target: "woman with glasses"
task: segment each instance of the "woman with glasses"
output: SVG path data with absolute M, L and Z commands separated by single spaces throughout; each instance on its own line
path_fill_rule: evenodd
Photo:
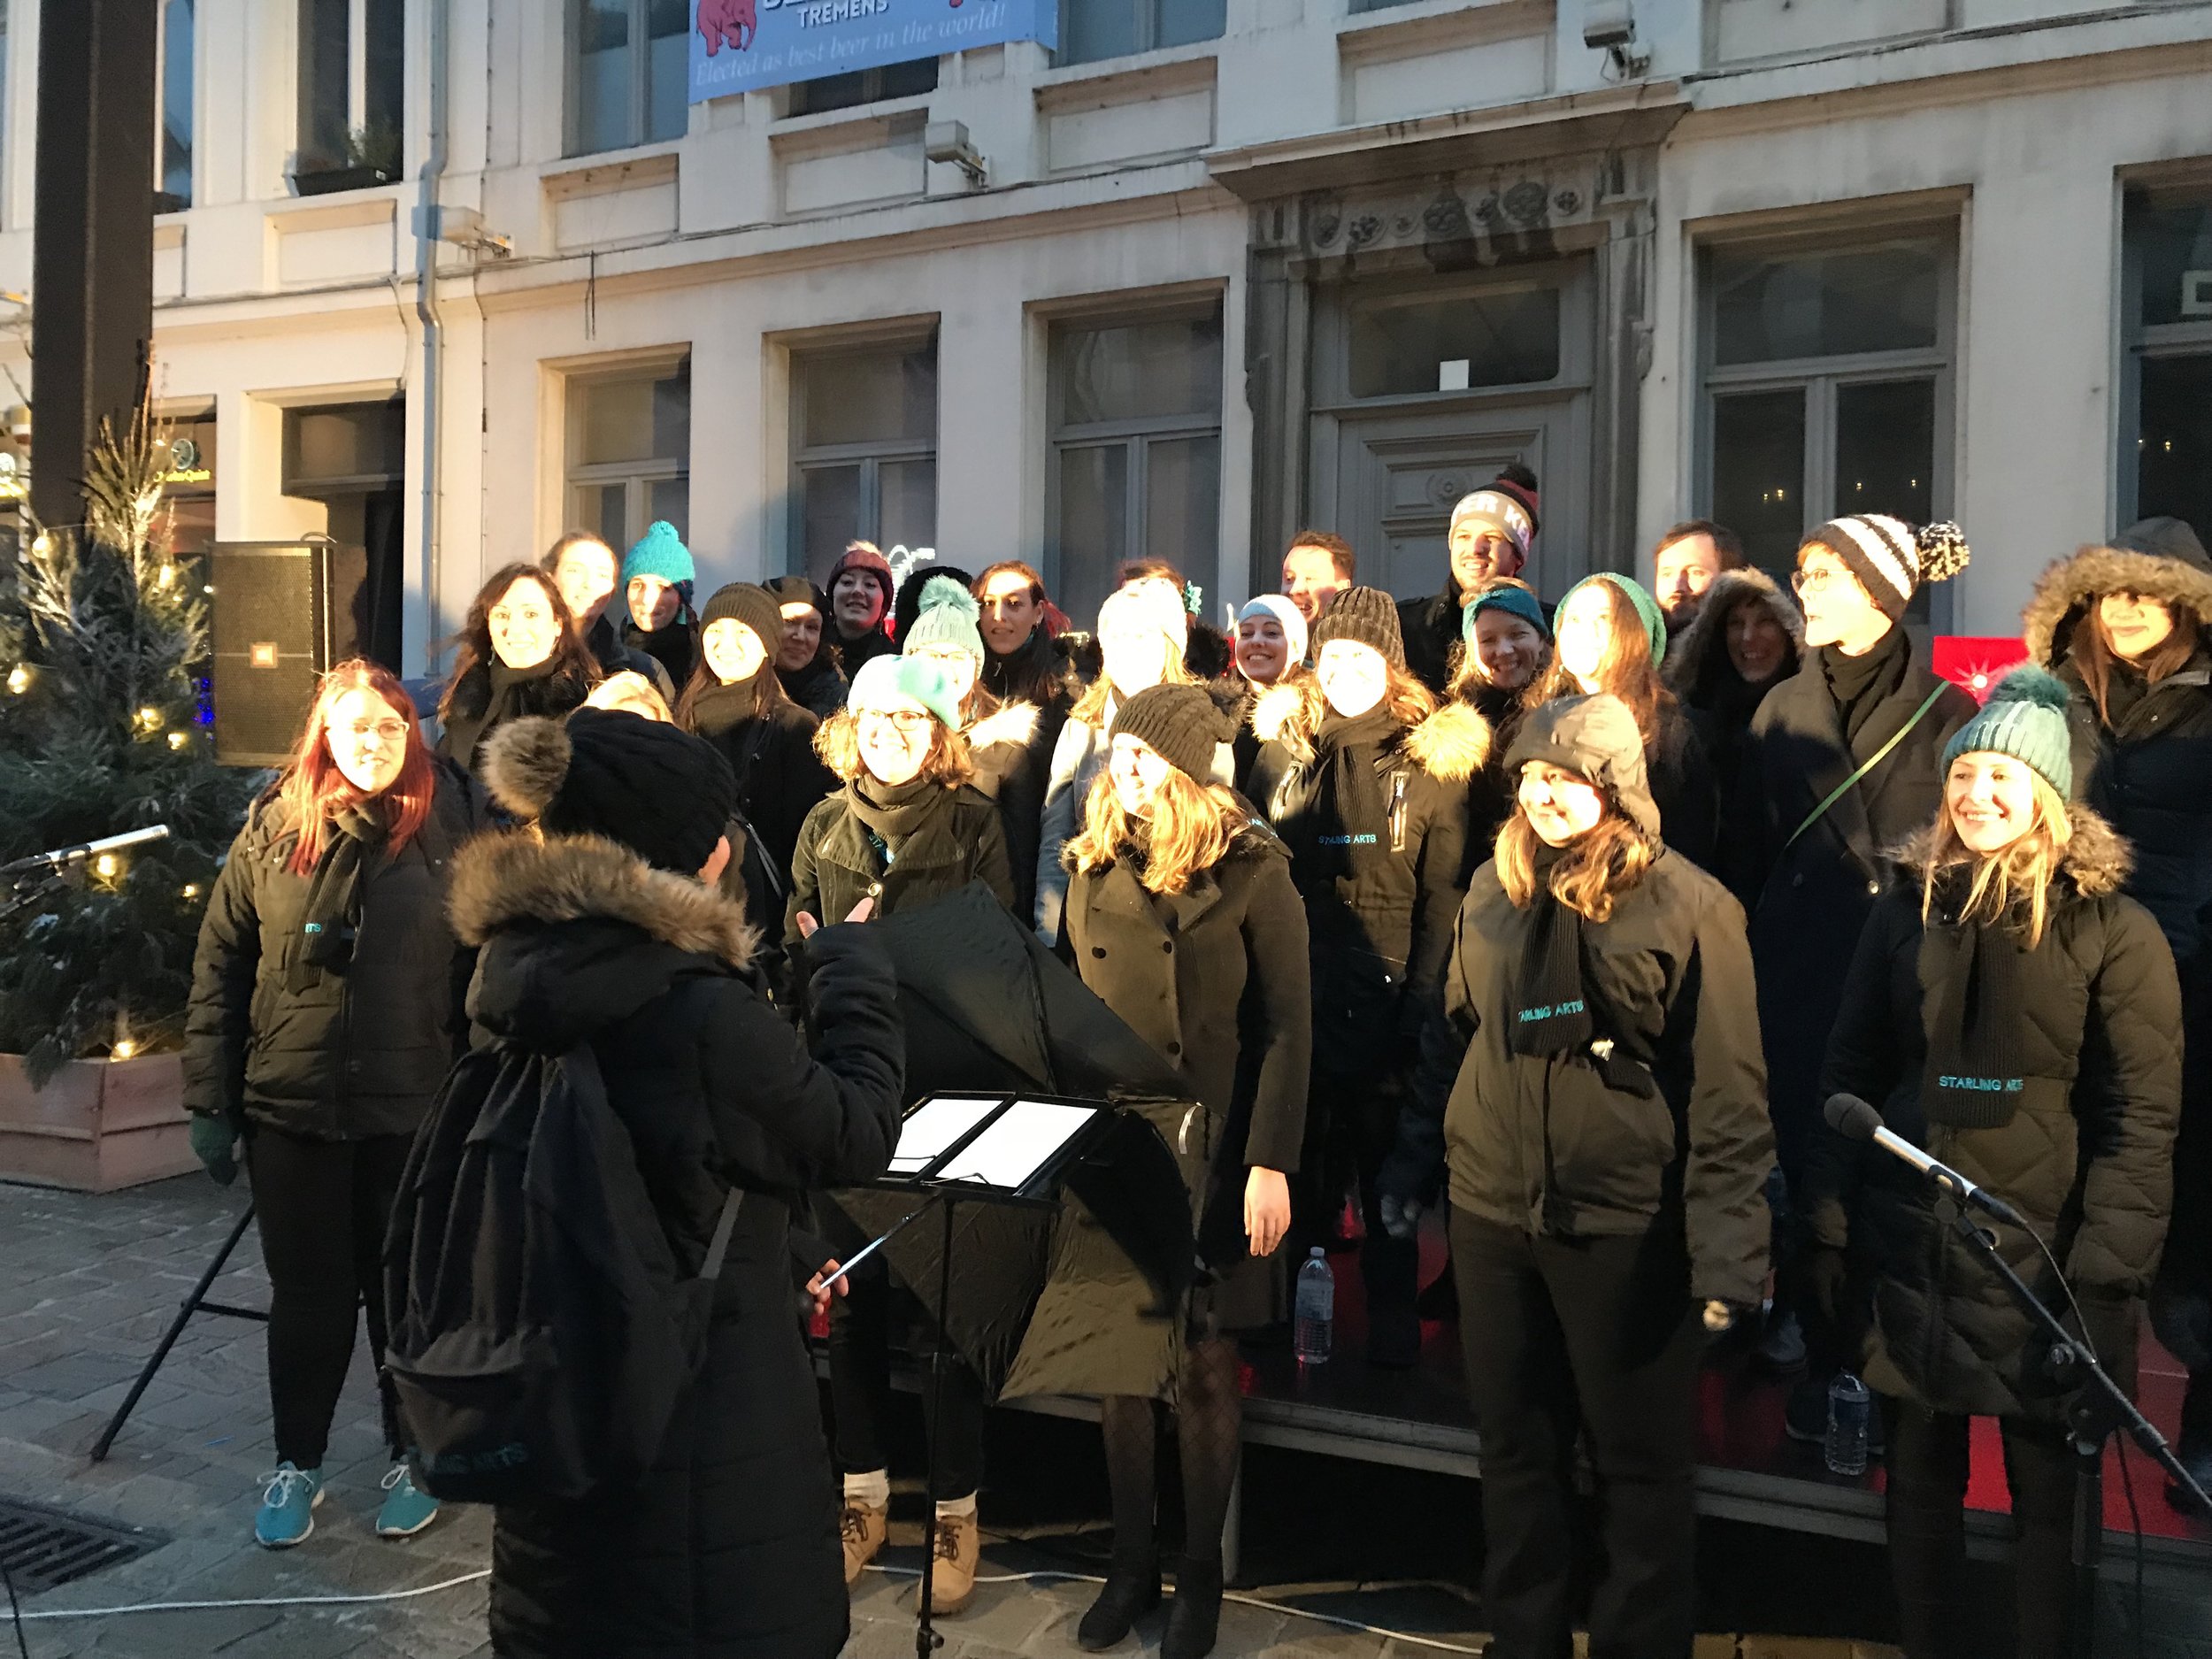
M 981 880 L 1012 911 L 1015 895 L 998 806 L 970 785 L 974 765 L 961 726 L 960 687 L 926 656 L 872 657 L 856 672 L 848 707 L 822 726 L 817 748 L 843 786 L 808 815 L 794 862 L 785 942 L 795 949 L 819 922 L 844 920 L 865 902 L 874 917 L 914 910 Z M 841 1521 L 846 1581 L 851 1586 L 882 1548 L 887 1534 L 889 1475 L 881 1425 L 889 1408 L 889 1284 L 878 1264 L 842 1280 L 833 1310 L 830 1356 L 838 1466 L 844 1471 Z M 979 1379 L 956 1363 L 947 1375 L 940 1417 L 929 1425 L 938 1479 L 932 1548 L 938 1551 L 932 1607 L 941 1616 L 959 1612 L 972 1595 L 980 1546 L 976 1513 L 986 1402 Z
M 371 1348 L 380 1368 L 386 1332 L 380 1262 L 384 1234 L 412 1136 L 467 1035 L 463 1000 L 472 961 L 449 929 L 444 905 L 454 851 L 485 823 L 483 799 L 467 776 L 426 748 L 406 690 L 382 667 L 355 660 L 326 675 L 289 764 L 251 809 L 211 894 L 196 952 L 185 1064 L 193 1147 L 219 1184 L 235 1179 L 241 1139 L 272 1292 L 266 1347 L 277 1459 L 254 1525 L 257 1542 L 278 1549 L 306 1539 L 323 1494 L 323 1454 L 354 1346 L 357 1305 L 365 1306 Z M 408 1536 L 430 1524 L 437 1505 L 409 1483 L 391 1388 L 380 1376 L 384 1428 L 394 1463 L 375 1528 L 381 1537 Z
M 511 718 L 527 715 L 562 717 L 580 704 L 603 672 L 580 633 L 554 578 L 533 565 L 516 562 L 499 570 L 485 584 L 471 605 L 459 638 L 455 672 L 438 709 L 442 729 L 437 754 L 473 772 L 479 747 L 490 733 Z
M 1804 611 L 1804 648 L 1798 672 L 1767 694 L 1753 720 L 1742 795 L 1748 810 L 1730 826 L 1747 855 L 1737 873 L 1749 921 L 1778 1158 L 1790 1201 L 1778 1251 L 1778 1313 L 1802 1321 L 1809 1305 L 1797 1259 L 1805 1163 L 1821 1125 L 1820 1070 L 1855 945 L 1886 878 L 1881 854 L 1929 822 L 1941 800 L 1943 745 L 1977 710 L 1973 697 L 1936 674 L 1903 618 L 1922 584 L 1946 580 L 1966 565 L 1969 550 L 1956 526 L 1940 523 L 1917 529 L 1886 515 L 1857 515 L 1818 526 L 1799 549 L 1793 581 Z M 1770 1328 L 1763 1351 L 1770 1363 L 1788 1369 L 1809 1358 L 1811 1371 L 1792 1395 L 1786 1425 L 1793 1437 L 1815 1441 L 1825 1434 L 1825 1391 L 1845 1335 L 1812 1325 L 1801 1348 L 1793 1331 Z

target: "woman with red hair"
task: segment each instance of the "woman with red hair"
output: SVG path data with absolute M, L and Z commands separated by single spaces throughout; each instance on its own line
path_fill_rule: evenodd
M 411 1138 L 467 1037 L 463 1002 L 472 961 L 449 930 L 444 903 L 453 853 L 486 822 L 483 797 L 464 772 L 429 752 L 405 689 L 385 668 L 353 660 L 326 675 L 289 764 L 250 810 L 211 894 L 196 952 L 185 1061 L 192 1145 L 219 1184 L 234 1179 L 241 1140 L 273 1294 L 266 1340 L 277 1459 L 255 1522 L 256 1541 L 272 1549 L 298 1544 L 312 1531 L 326 1439 L 354 1346 L 357 1305 L 365 1305 L 372 1348 L 380 1370 L 386 1331 L 380 1250 Z M 380 1536 L 410 1536 L 434 1519 L 437 1505 L 408 1482 L 392 1394 L 380 1379 L 385 1430 L 395 1463 L 376 1525 Z

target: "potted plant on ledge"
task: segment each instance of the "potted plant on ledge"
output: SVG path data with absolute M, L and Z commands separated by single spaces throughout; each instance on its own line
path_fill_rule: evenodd
M 163 550 L 161 497 L 169 446 L 143 410 L 120 441 L 105 430 L 87 478 L 88 525 L 77 529 L 30 528 L 27 541 L 0 557 L 0 864 L 163 823 L 168 838 L 78 863 L 64 882 L 0 879 L 0 1177 L 101 1191 L 191 1169 L 179 1051 L 198 925 L 213 875 L 261 778 L 216 763 L 195 668 L 207 655 L 206 606 L 197 571 Z

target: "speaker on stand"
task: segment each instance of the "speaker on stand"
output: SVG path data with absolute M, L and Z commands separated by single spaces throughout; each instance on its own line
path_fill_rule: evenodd
M 250 766 L 280 765 L 288 759 L 323 673 L 336 663 L 366 656 L 397 670 L 398 560 L 318 534 L 284 541 L 215 542 L 207 554 L 211 601 L 211 678 L 216 754 L 223 763 Z

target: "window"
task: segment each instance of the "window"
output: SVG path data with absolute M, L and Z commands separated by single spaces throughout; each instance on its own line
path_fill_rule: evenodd
M 390 182 L 400 177 L 403 160 L 404 0 L 299 0 L 296 155 L 294 168 L 295 185 L 303 194 Z
M 1164 558 L 1202 583 L 1216 566 L 1218 544 L 1220 434 L 1222 399 L 1222 323 L 1217 305 L 1200 314 L 1161 314 L 1125 320 L 1063 325 L 1053 331 L 1050 362 L 1050 544 L 1045 574 L 1050 589 L 1069 616 L 1087 620 L 1110 589 L 1118 564 L 1136 557 Z
M 927 94 L 937 89 L 940 59 L 932 57 L 870 69 L 843 73 L 795 84 L 789 90 L 788 115 L 816 114 L 895 98 Z
M 1737 530 L 1753 563 L 1777 573 L 1790 569 L 1804 533 L 1832 516 L 1873 511 L 1922 524 L 1947 510 L 1953 256 L 1948 240 L 1932 236 L 1839 250 L 1716 248 L 1706 253 L 1703 341 L 1705 485 L 1701 511 Z
M 157 38 L 157 83 L 159 88 L 159 123 L 156 139 L 155 175 L 157 212 L 179 211 L 191 204 L 194 127 L 194 94 L 195 0 L 163 0 Z
M 684 0 L 572 0 L 571 38 L 573 42 L 570 155 L 589 154 L 681 137 L 687 124 L 689 7 Z
M 935 534 L 938 384 L 934 334 L 926 340 L 795 355 L 793 363 L 794 538 L 803 553 L 804 572 L 819 584 L 849 541 L 860 538 L 884 548 L 933 546 Z
M 569 522 L 592 529 L 618 552 L 640 539 L 653 521 L 664 518 L 681 534 L 687 534 L 690 365 L 687 357 L 672 367 L 571 380 L 568 401 Z
M 1483 286 L 1440 295 L 1432 288 L 1360 300 L 1349 315 L 1348 388 L 1354 398 L 1363 398 L 1485 388 L 1555 380 L 1561 370 L 1562 289 L 1554 282 L 1527 281 Z
M 1071 65 L 1171 48 L 1220 38 L 1225 32 L 1226 0 L 1060 0 L 1059 46 L 1055 62 Z
M 2212 196 L 2132 191 L 2126 199 L 2124 324 L 2127 342 L 2122 407 L 2118 522 L 2124 526 L 2143 517 L 2171 515 L 2203 532 L 2212 531 Z

